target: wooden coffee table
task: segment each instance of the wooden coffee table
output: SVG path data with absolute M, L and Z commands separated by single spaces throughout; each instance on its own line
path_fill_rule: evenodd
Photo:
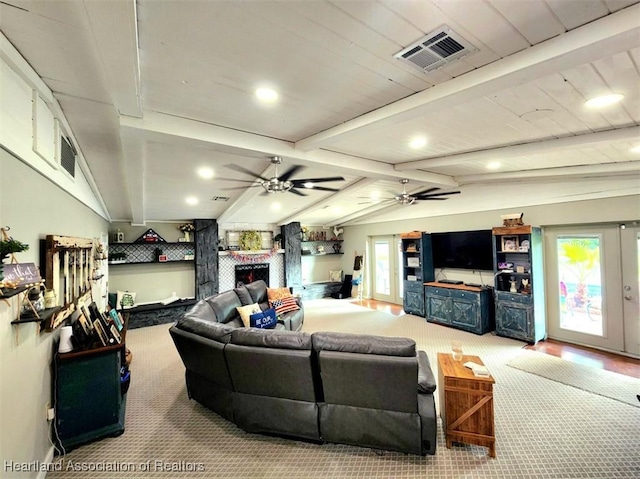
M 463 366 L 465 362 L 470 361 L 484 366 L 480 358 L 476 356 L 465 355 L 461 361 L 454 361 L 450 353 L 438 353 L 438 359 L 439 379 L 438 383 L 440 414 L 446 438 L 446 447 L 451 448 L 453 442 L 478 445 L 489 448 L 489 455 L 495 458 L 495 433 L 493 403 L 493 377 L 476 377 L 470 369 Z

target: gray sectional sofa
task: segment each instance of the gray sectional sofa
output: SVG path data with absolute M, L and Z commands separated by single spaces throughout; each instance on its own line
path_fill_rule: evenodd
M 249 432 L 281 435 L 295 438 L 340 443 L 419 454 L 434 454 L 436 446 L 435 379 L 425 352 L 416 350 L 415 342 L 410 339 L 323 332 L 308 334 L 300 331 L 246 328 L 214 320 L 203 305 L 197 305 L 169 329 L 186 369 L 186 382 L 189 396 Z

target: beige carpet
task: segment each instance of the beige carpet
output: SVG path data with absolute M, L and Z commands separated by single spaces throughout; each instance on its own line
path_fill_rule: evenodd
M 508 366 L 586 391 L 629 404 L 635 407 L 640 407 L 640 403 L 636 396 L 640 391 L 640 380 L 635 378 L 603 370 L 596 369 L 588 366 L 568 361 L 552 356 L 533 351 L 523 350 L 522 354 L 509 362 Z
M 397 317 L 359 307 L 344 300 L 325 299 L 306 302 L 304 330 L 310 332 L 320 330 L 375 333 L 390 336 L 411 336 L 435 363 L 436 351 L 448 351 L 450 339 L 462 339 L 466 353 L 481 356 L 495 378 L 496 459 L 488 458 L 485 448 L 459 445 L 447 450 L 440 427 L 436 455 L 424 457 L 336 444 L 319 444 L 247 433 L 187 397 L 184 379 L 184 368 L 168 333 L 169 324 L 131 330 L 127 337 L 128 347 L 133 351 L 132 380 L 127 399 L 126 429 L 123 435 L 98 441 L 75 449 L 64 457 L 63 472 L 48 473 L 47 479 L 70 478 L 93 479 L 112 478 L 252 478 L 259 479 L 444 478 L 510 479 L 567 478 L 640 478 L 640 409 L 508 367 L 507 363 L 522 353 L 522 342 L 487 334 L 480 336 L 428 323 L 422 318 L 411 315 Z M 129 465 L 126 471 L 73 472 L 67 469 L 70 462 L 73 466 L 102 467 Z M 200 466 L 205 470 L 189 471 Z

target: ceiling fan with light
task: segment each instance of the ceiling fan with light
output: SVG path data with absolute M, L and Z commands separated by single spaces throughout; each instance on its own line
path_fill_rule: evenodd
M 460 193 L 460 191 L 438 192 L 437 191 L 442 189 L 435 186 L 413 194 L 406 193 L 406 186 L 410 181 L 407 179 L 403 179 L 399 181 L 403 185 L 402 192 L 395 195 L 391 198 L 383 199 L 381 203 L 387 202 L 390 203 L 394 203 L 404 205 L 409 205 L 413 204 L 417 201 L 425 201 L 444 200 L 448 199 L 447 196 Z
M 275 173 L 273 177 L 269 178 L 258 175 L 243 167 L 238 165 L 227 165 L 227 167 L 248 175 L 257 176 L 255 180 L 244 180 L 221 178 L 219 179 L 230 181 L 239 181 L 253 184 L 246 187 L 261 187 L 265 190 L 262 195 L 279 192 L 281 193 L 290 192 L 300 196 L 306 196 L 308 195 L 298 189 L 303 188 L 334 192 L 341 191 L 338 189 L 316 185 L 320 183 L 346 180 L 341 176 L 303 179 L 293 179 L 292 177 L 297 173 L 303 170 L 305 167 L 301 165 L 293 165 L 285 172 L 279 176 L 278 173 L 278 165 L 282 165 L 283 159 L 279 156 L 272 156 L 271 163 L 275 165 Z M 244 187 L 234 187 L 227 190 L 246 188 Z

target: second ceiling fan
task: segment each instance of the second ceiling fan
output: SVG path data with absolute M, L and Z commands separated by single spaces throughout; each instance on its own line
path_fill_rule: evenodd
M 406 185 L 410 181 L 407 179 L 403 179 L 399 181 L 403 186 L 402 192 L 395 195 L 391 198 L 383 199 L 381 203 L 392 203 L 404 205 L 409 205 L 413 204 L 417 201 L 432 200 L 446 200 L 449 195 L 460 194 L 460 191 L 456 191 L 436 192 L 442 188 L 434 187 L 423 190 L 413 194 L 406 193 Z
M 261 187 L 265 190 L 262 195 L 279 192 L 290 192 L 300 196 L 307 196 L 307 194 L 299 190 L 300 188 L 311 189 L 334 192 L 341 191 L 338 189 L 315 185 L 320 183 L 346 180 L 342 176 L 302 179 L 297 179 L 291 178 L 297 173 L 303 170 L 305 167 L 301 165 L 293 165 L 289 169 L 279 176 L 278 173 L 278 165 L 282 164 L 283 160 L 281 156 L 272 156 L 271 163 L 275 165 L 275 173 L 273 177 L 269 178 L 256 174 L 241 166 L 237 165 L 227 165 L 227 167 L 251 176 L 258 176 L 253 180 L 239 180 L 235 179 L 232 181 L 239 181 L 256 183 L 247 187 Z M 245 187 L 226 188 L 229 189 L 240 189 Z

